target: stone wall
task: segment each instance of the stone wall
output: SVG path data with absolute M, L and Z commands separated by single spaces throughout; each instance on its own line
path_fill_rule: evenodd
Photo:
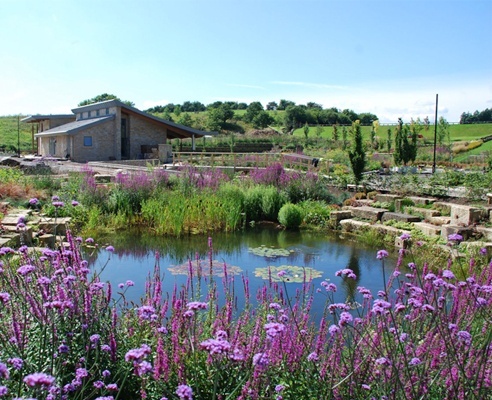
M 73 136 L 73 153 L 71 157 L 73 161 L 80 162 L 96 161 L 100 160 L 105 161 L 116 158 L 118 156 L 115 152 L 115 135 L 117 120 L 113 119 L 84 130 Z M 92 136 L 92 146 L 84 146 L 84 136 Z
M 164 126 L 159 126 L 152 122 L 134 115 L 131 115 L 129 119 L 130 145 L 130 158 L 133 159 L 143 158 L 142 146 L 146 146 L 158 148 L 158 144 L 165 144 L 167 140 L 167 130 Z

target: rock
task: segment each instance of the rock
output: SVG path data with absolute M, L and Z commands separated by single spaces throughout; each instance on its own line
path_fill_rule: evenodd
M 355 232 L 361 229 L 366 229 L 371 226 L 371 224 L 367 222 L 350 219 L 345 219 L 340 221 L 340 225 L 343 231 L 348 232 Z
M 376 222 L 376 221 L 380 221 L 384 213 L 388 211 L 387 209 L 382 209 L 373 207 L 365 206 L 359 207 L 349 207 L 352 213 L 353 217 L 364 219 Z
M 415 205 L 426 205 L 433 204 L 436 200 L 431 198 L 423 197 L 412 196 L 407 198 L 412 201 Z
M 433 209 L 422 208 L 411 206 L 407 206 L 409 207 L 405 207 L 405 212 L 406 212 L 412 215 L 417 215 L 421 216 L 425 219 L 428 219 L 432 217 L 440 216 L 440 211 Z
M 420 216 L 415 216 L 413 215 L 394 212 L 386 212 L 382 215 L 381 220 L 383 222 L 391 220 L 392 220 L 409 223 L 422 221 L 421 220 Z
M 343 220 L 352 218 L 352 212 L 349 210 L 342 210 L 338 211 L 332 211 L 330 214 L 330 221 L 332 226 L 334 227 L 338 227 L 339 223 Z
M 462 236 L 464 241 L 472 237 L 474 232 L 472 228 L 459 226 L 457 225 L 443 225 L 441 231 L 441 237 L 447 241 L 448 240 L 448 236 L 452 234 L 458 234 Z
M 436 236 L 441 234 L 441 227 L 429 223 L 423 222 L 416 222 L 415 224 L 414 222 L 414 227 L 420 230 L 424 235 L 429 236 Z
M 378 194 L 375 196 L 375 200 L 378 202 L 380 202 L 391 203 L 398 199 L 400 199 L 403 197 L 399 195 L 389 194 Z
M 456 225 L 468 226 L 479 222 L 484 216 L 484 210 L 476 207 L 464 205 L 459 205 L 453 204 L 451 207 L 451 224 Z

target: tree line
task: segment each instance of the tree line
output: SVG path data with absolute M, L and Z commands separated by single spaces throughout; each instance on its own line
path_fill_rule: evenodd
M 143 111 L 154 114 L 158 114 L 163 118 L 173 121 L 174 117 L 177 117 L 177 123 L 198 128 L 197 124 L 205 122 L 205 126 L 200 127 L 213 130 L 226 129 L 230 120 L 243 121 L 251 125 L 256 129 L 262 129 L 274 124 L 283 127 L 284 132 L 290 132 L 305 125 L 349 125 L 358 120 L 363 125 L 369 125 L 379 117 L 369 112 L 357 113 L 350 109 L 341 110 L 335 107 L 324 109 L 319 103 L 309 102 L 305 104 L 297 104 L 292 101 L 283 99 L 278 102 L 272 101 L 264 106 L 259 100 L 250 103 L 227 101 L 216 101 L 210 104 L 206 105 L 198 101 L 186 101 L 182 104 L 171 103 L 150 108 Z M 198 113 L 208 111 L 207 121 L 202 121 L 187 114 L 188 113 Z M 282 115 L 277 115 L 271 111 L 283 111 Z M 242 113 L 234 113 L 238 110 L 242 110 Z
M 479 112 L 477 109 L 472 115 L 470 112 L 463 112 L 461 115 L 460 120 L 460 124 L 484 123 L 492 122 L 492 109 L 487 108 L 484 110 Z

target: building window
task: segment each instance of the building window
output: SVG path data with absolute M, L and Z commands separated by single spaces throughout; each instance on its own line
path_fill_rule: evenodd
M 92 146 L 92 136 L 84 136 L 84 146 L 88 147 Z
M 99 110 L 100 109 L 96 110 L 96 117 L 99 117 Z

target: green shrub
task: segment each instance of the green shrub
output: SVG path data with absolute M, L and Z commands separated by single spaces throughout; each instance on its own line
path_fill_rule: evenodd
M 329 224 L 330 216 L 332 209 L 326 202 L 322 201 L 317 201 L 307 200 L 297 205 L 301 208 L 303 215 L 303 222 L 307 225 L 314 227 L 324 228 L 330 225 Z
M 247 221 L 258 221 L 262 219 L 262 196 L 264 188 L 260 186 L 252 186 L 246 190 L 244 200 L 244 209 L 246 216 Z
M 287 203 L 281 208 L 278 214 L 278 221 L 288 229 L 294 229 L 298 228 L 301 224 L 303 219 L 303 215 L 301 207 L 298 206 L 291 203 Z
M 285 195 L 279 192 L 274 186 L 264 188 L 262 192 L 261 207 L 262 214 L 264 219 L 271 221 L 276 221 L 279 212 L 281 208 L 287 201 Z

